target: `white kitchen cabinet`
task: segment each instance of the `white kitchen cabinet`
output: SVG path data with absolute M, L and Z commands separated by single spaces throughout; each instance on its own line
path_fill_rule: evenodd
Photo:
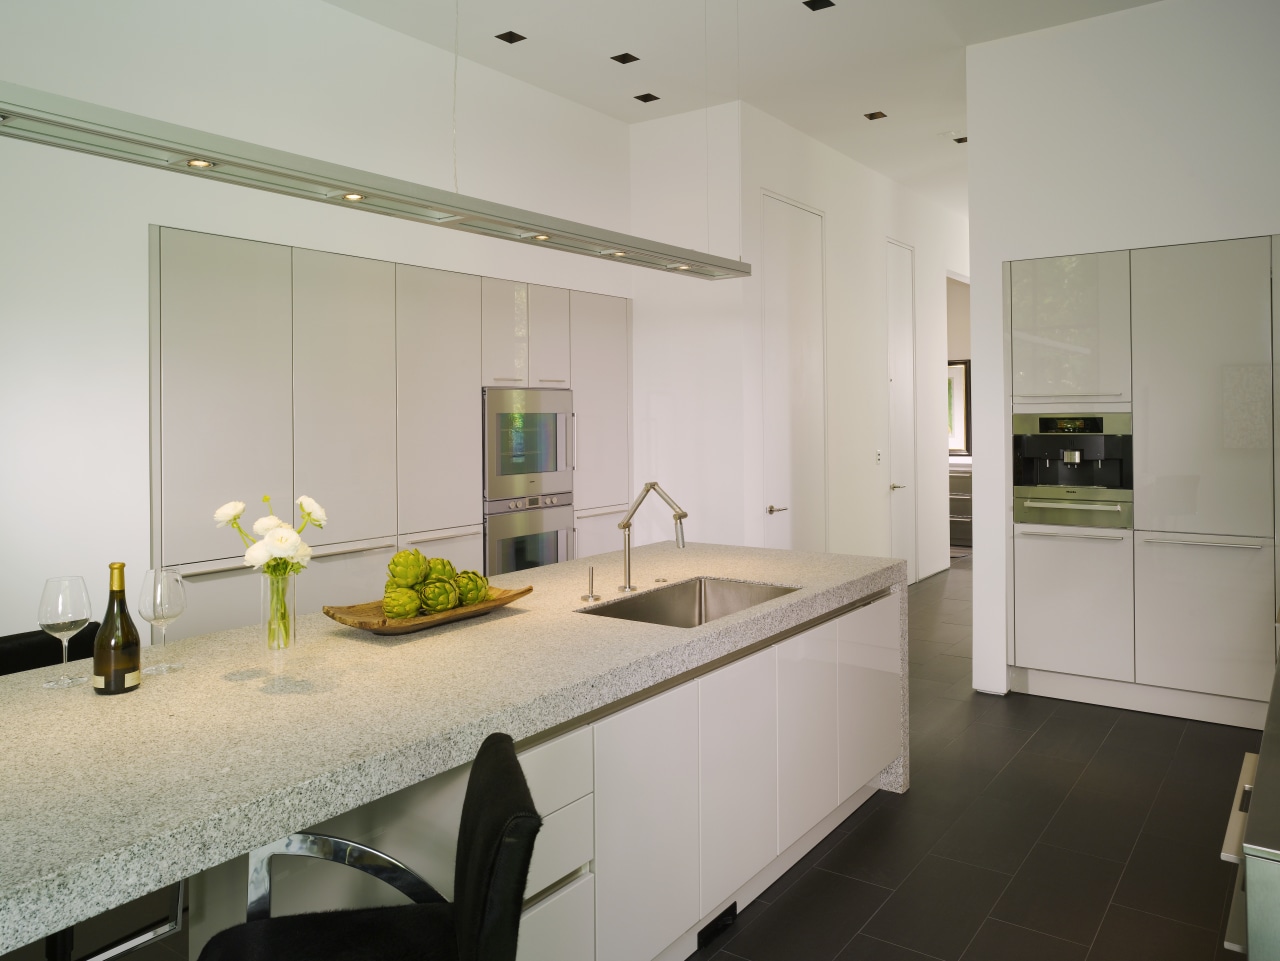
M 347 606 L 381 599 L 387 578 L 387 565 L 397 548 L 394 536 L 375 540 L 316 547 L 307 569 L 296 577 L 295 595 L 298 615 L 318 612 L 326 605 Z
M 457 570 L 482 571 L 484 562 L 483 527 L 469 527 L 447 530 L 402 534 L 397 540 L 399 550 L 417 549 L 428 557 L 442 557 L 452 562 Z
M 262 576 L 260 570 L 246 567 L 234 558 L 220 562 L 176 566 L 183 578 L 187 605 L 182 615 L 165 627 L 164 638 L 166 643 L 205 634 L 259 623 L 260 613 Z M 154 639 L 160 640 L 157 631 Z
M 566 289 L 529 284 L 528 289 L 528 326 L 529 388 L 568 389 L 572 388 L 570 334 L 570 292 Z
M 239 556 L 244 548 L 234 532 L 214 527 L 212 512 L 224 502 L 240 500 L 250 503 L 249 520 L 257 518 L 255 504 L 265 492 L 273 495 L 280 511 L 288 516 L 294 492 L 293 429 L 291 250 L 287 247 L 164 228 L 159 231 L 160 343 L 160 421 L 153 442 L 153 457 L 161 458 L 161 562 L 166 566 Z M 186 630 L 181 619 L 173 625 L 185 634 L 202 632 Z
M 829 621 L 776 645 L 778 680 L 778 852 L 784 851 L 837 806 L 838 782 L 837 721 L 837 629 L 835 621 Z
M 1273 536 L 1271 262 L 1270 237 L 1132 251 L 1134 394 L 1133 420 L 1135 529 L 1264 537 Z
M 571 336 L 576 446 L 574 485 L 575 507 L 580 511 L 602 507 L 627 504 L 630 500 L 631 370 L 628 301 L 620 298 L 572 290 L 570 297 Z
M 399 533 L 437 531 L 482 524 L 481 344 L 482 281 L 477 276 L 396 264 L 396 335 L 398 523 Z
M 515 961 L 595 961 L 594 894 L 594 874 L 585 874 L 547 898 L 526 909 L 521 921 Z
M 596 829 L 596 957 L 610 961 L 649 961 L 699 920 L 699 813 L 698 738 L 698 686 L 692 682 L 656 696 L 594 724 Z
M 395 325 L 396 307 L 395 266 L 390 263 L 297 248 L 293 252 L 293 446 L 297 492 L 317 499 L 330 519 L 324 530 L 309 528 L 304 539 L 314 547 L 396 534 L 396 440 Z M 294 512 L 277 500 L 276 513 L 289 517 Z
M 1020 667 L 1125 681 L 1134 681 L 1134 566 L 1133 531 L 1018 524 L 1014 526 L 1014 630 L 1015 664 Z
M 705 916 L 771 861 L 777 853 L 778 782 L 777 665 L 775 649 L 770 648 L 733 663 L 698 680 L 699 694 L 701 915 Z
M 1045 403 L 1067 400 L 1095 403 L 1127 403 L 1131 400 L 1129 251 L 1099 253 L 1013 262 L 1010 266 L 1011 295 L 1013 403 Z
M 485 277 L 482 281 L 482 385 L 512 388 L 529 386 L 529 309 L 527 284 Z
M 1271 539 L 1160 533 L 1140 531 L 1135 533 L 1136 676 L 1139 683 L 1265 701 L 1270 697 L 1275 662 L 1274 631 L 1275 598 L 1274 547 Z
M 838 800 L 842 803 L 902 754 L 901 720 L 903 712 L 901 634 L 903 627 L 905 593 L 895 593 L 837 618 L 838 777 L 839 787 Z
M 622 550 L 623 532 L 616 526 L 626 514 L 627 506 L 614 507 L 575 513 L 575 524 L 574 557 L 579 558 Z

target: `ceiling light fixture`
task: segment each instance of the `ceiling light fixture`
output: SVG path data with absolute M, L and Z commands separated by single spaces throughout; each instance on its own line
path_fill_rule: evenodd
M 201 169 L 208 169 L 213 167 L 216 165 L 211 161 L 198 158 L 193 158 L 186 161 L 186 166 L 190 168 Z
M 366 195 L 354 192 L 342 194 L 342 199 L 352 202 L 364 201 Z
M 658 96 L 651 93 L 645 93 L 640 95 L 636 95 L 634 98 L 644 103 L 648 103 L 661 99 Z
M 675 264 L 671 267 L 676 270 L 690 270 L 689 266 L 684 264 Z
M 624 53 L 611 57 L 612 60 L 624 65 L 638 61 L 640 58 L 628 52 L 624 52 Z
M 528 38 L 514 31 L 507 31 L 494 37 L 509 44 L 515 44 Z
M 604 251 L 625 251 L 626 264 L 667 271 L 674 262 L 689 265 L 688 275 L 708 279 L 751 276 L 748 263 L 525 210 L 229 138 L 0 81 L 1 136 L 31 142 L 319 202 L 348 206 L 347 196 L 361 195 L 359 210 L 597 258 Z M 207 159 L 213 166 L 200 169 L 186 166 L 190 159 Z
M 625 257 L 626 253 L 622 251 L 612 251 L 612 255 L 616 257 Z
M 877 120 L 886 118 L 887 114 L 881 111 L 875 111 L 870 113 L 864 114 L 865 118 L 869 120 Z
M 967 136 L 968 135 L 954 138 L 954 142 L 958 144 L 965 144 L 969 141 Z
M 817 11 L 835 6 L 834 0 L 803 0 L 803 4 L 812 11 Z

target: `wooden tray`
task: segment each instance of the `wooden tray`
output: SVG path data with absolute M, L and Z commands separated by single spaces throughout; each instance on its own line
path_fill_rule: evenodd
M 381 600 L 348 606 L 323 606 L 323 613 L 341 624 L 369 631 L 379 635 L 401 635 L 428 629 L 446 623 L 483 615 L 532 593 L 532 585 L 518 590 L 507 590 L 494 587 L 489 587 L 489 596 L 486 600 L 470 606 L 463 606 L 444 612 L 404 618 L 387 618 L 383 612 L 383 604 Z

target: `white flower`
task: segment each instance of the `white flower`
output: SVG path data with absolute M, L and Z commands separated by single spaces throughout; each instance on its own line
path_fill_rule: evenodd
M 303 567 L 307 566 L 312 555 L 312 548 L 304 542 L 300 542 L 296 551 L 292 559 L 297 563 Z
M 305 520 L 319 528 L 323 528 L 327 522 L 327 515 L 324 509 L 312 498 L 306 495 L 302 495 L 298 499 L 297 503 Z
M 245 503 L 240 501 L 233 501 L 225 504 L 220 507 L 215 511 L 214 518 L 217 527 L 224 527 L 236 521 L 243 513 L 245 509 Z
M 301 543 L 301 539 L 298 533 L 290 527 L 282 525 L 268 531 L 259 543 L 264 544 L 272 557 L 292 558 L 296 553 Z
M 259 537 L 263 537 L 267 533 L 273 529 L 282 526 L 286 526 L 284 521 L 275 515 L 269 514 L 255 521 L 253 528 L 253 532 Z
M 246 549 L 244 561 L 245 565 L 257 568 L 261 566 L 273 557 L 271 552 L 264 539 L 263 541 L 257 541 Z

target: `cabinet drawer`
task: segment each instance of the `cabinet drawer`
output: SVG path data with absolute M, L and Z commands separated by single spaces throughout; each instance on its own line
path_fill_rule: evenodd
M 949 471 L 949 492 L 953 495 L 959 495 L 970 496 L 972 489 L 972 474 L 968 471 Z
M 522 917 L 515 961 L 593 961 L 595 956 L 594 895 L 594 875 L 586 874 L 550 897 L 527 909 Z
M 591 793 L 594 787 L 593 744 L 590 728 L 582 728 L 521 753 L 519 758 L 537 810 L 544 817 Z
M 592 796 L 586 796 L 555 812 L 544 816 L 542 828 L 537 837 L 525 891 L 526 897 L 534 895 L 592 860 L 594 856 L 594 804 Z

